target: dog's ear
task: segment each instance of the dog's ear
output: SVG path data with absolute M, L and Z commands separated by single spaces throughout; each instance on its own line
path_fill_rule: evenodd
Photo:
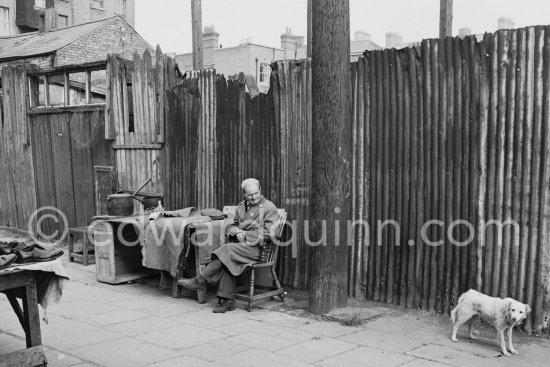
M 511 310 L 512 305 L 512 301 L 507 301 L 505 307 L 502 308 L 501 311 L 505 318 L 507 319 L 509 318 L 509 314 Z
M 530 313 L 531 311 L 531 309 L 529 305 L 527 304 L 525 304 L 526 309 L 525 313 L 526 315 Z
M 513 302 L 513 300 L 512 302 L 511 300 L 507 302 L 506 307 L 506 311 L 509 311 L 507 312 L 511 311 L 512 306 Z

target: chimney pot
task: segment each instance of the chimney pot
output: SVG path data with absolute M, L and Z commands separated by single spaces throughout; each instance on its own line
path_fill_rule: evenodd
M 393 48 L 397 46 L 403 42 L 403 38 L 401 34 L 397 32 L 386 32 L 386 48 Z
M 514 28 L 515 24 L 515 23 L 512 19 L 505 17 L 499 17 L 497 20 L 497 27 L 499 30 L 502 29 L 510 29 Z
M 214 65 L 214 49 L 218 49 L 219 35 L 215 30 L 215 25 L 204 26 L 204 31 L 202 35 L 203 45 L 203 56 L 205 65 Z
M 371 35 L 367 32 L 360 30 L 355 32 L 354 37 L 355 41 L 361 41 L 365 40 L 370 41 L 372 40 Z
M 459 31 L 458 37 L 461 38 L 465 38 L 463 37 L 469 36 L 473 33 L 472 32 L 470 28 L 460 28 Z

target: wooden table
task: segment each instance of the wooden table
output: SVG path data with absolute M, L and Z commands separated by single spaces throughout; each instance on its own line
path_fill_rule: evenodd
M 0 367 L 17 366 L 46 366 L 47 362 L 41 343 L 40 320 L 35 277 L 33 271 L 23 270 L 15 270 L 13 271 L 0 273 L 0 292 L 5 293 L 25 332 L 27 349 L 0 356 Z M 17 299 L 22 299 L 22 307 Z

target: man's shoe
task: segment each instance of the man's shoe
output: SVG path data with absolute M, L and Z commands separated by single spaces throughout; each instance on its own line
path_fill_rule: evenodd
M 178 280 L 177 284 L 186 288 L 186 289 L 193 290 L 202 290 L 206 289 L 206 284 L 202 281 L 201 281 L 196 277 L 188 279 L 183 279 Z
M 38 248 L 34 248 L 33 250 L 29 251 L 24 251 L 16 249 L 12 249 L 13 253 L 17 255 L 17 262 L 20 264 L 51 261 L 63 255 L 65 253 L 60 249 L 42 250 Z
M 224 313 L 228 311 L 233 311 L 236 309 L 235 302 L 236 301 L 232 300 L 227 299 L 213 309 L 213 313 Z
M 3 247 L 1 244 L 0 247 L 0 256 L 4 255 L 8 255 L 12 254 L 14 250 L 8 247 Z

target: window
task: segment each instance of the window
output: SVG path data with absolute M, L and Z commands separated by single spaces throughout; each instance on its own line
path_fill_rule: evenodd
M 104 0 L 92 0 L 91 5 L 94 8 L 100 9 L 104 9 Z
M 0 36 L 9 36 L 10 34 L 9 10 L 9 8 L 4 7 L 0 7 Z
M 45 0 L 35 0 L 35 6 L 40 8 L 44 8 L 46 7 Z
M 73 108 L 84 107 L 89 105 L 98 106 L 105 105 L 106 87 L 105 89 L 106 75 L 105 70 L 90 69 L 92 70 L 73 71 L 69 71 L 47 74 L 33 74 L 29 75 L 29 100 L 31 109 L 59 107 L 64 108 Z
M 57 27 L 59 28 L 63 28 L 68 26 L 69 25 L 68 20 L 68 16 L 63 15 L 59 15 L 58 18 L 58 23 Z
M 259 82 L 262 83 L 269 83 L 270 75 L 270 71 L 271 73 L 270 66 L 267 64 L 262 64 L 264 63 L 260 64 L 259 77 Z

